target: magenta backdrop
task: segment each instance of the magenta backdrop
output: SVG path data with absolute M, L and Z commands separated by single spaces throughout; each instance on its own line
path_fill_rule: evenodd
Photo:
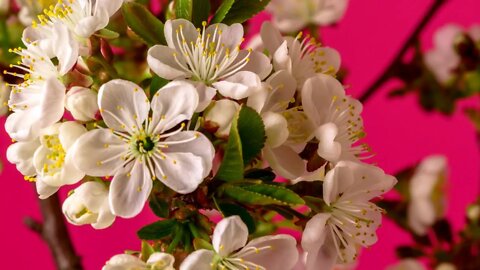
M 458 230 L 462 226 L 465 206 L 473 201 L 479 190 L 479 157 L 473 127 L 466 118 L 459 112 L 448 118 L 436 113 L 425 113 L 418 107 L 416 97 L 412 96 L 391 100 L 386 98 L 388 85 L 366 104 L 363 115 L 368 136 L 367 141 L 378 155 L 372 160 L 391 174 L 431 154 L 444 154 L 449 158 L 450 173 L 448 217 L 453 220 L 454 228 Z M 338 49 L 342 56 L 344 65 L 349 71 L 347 83 L 351 85 L 350 94 L 357 96 L 378 76 L 393 57 L 405 39 L 433 0 L 352 0 L 344 19 L 337 27 L 325 29 L 323 33 L 324 43 Z M 2 269 L 54 269 L 48 248 L 38 236 L 26 229 L 22 222 L 23 218 L 27 216 L 40 217 L 32 184 L 25 182 L 16 169 L 5 161 L 5 151 L 10 142 L 2 127 L 0 134 L 0 156 L 5 165 L 5 169 L 1 177 L 3 187 L 0 192 L 0 209 L 3 216 L 1 223 L 1 242 L 0 249 Z M 127 220 L 118 219 L 111 228 L 97 232 L 89 226 L 77 227 L 69 226 L 74 243 L 87 270 L 100 269 L 106 260 L 115 254 L 121 253 L 126 249 L 139 249 L 139 244 L 135 232 L 143 225 L 155 219 L 147 208 L 142 214 L 133 219 Z M 358 269 L 382 269 L 395 261 L 394 246 L 410 242 L 410 237 L 386 219 L 384 225 L 379 231 L 379 242 L 371 248 L 363 251 Z M 427 28 L 422 38 L 428 49 L 431 45 L 431 35 L 436 28 L 448 22 L 455 22 L 467 26 L 480 19 L 480 4 L 478 0 L 450 0 Z M 5 122 L 1 119 L 0 126 Z

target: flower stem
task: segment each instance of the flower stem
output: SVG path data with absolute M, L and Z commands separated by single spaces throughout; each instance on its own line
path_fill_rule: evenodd
M 379 90 L 381 86 L 395 76 L 397 68 L 402 64 L 402 60 L 404 56 L 408 50 L 412 46 L 417 42 L 420 35 L 439 9 L 449 0 L 435 0 L 423 18 L 419 23 L 415 29 L 410 35 L 394 59 L 391 63 L 377 80 L 360 96 L 359 100 L 363 103 L 367 101 L 374 94 Z

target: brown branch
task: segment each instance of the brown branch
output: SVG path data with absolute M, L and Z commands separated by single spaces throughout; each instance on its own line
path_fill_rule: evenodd
M 419 23 L 415 29 L 411 34 L 395 57 L 391 63 L 377 80 L 363 93 L 359 99 L 362 103 L 366 102 L 371 96 L 379 90 L 381 86 L 395 76 L 395 72 L 400 65 L 402 65 L 402 60 L 407 51 L 417 42 L 420 35 L 424 29 L 437 12 L 448 0 L 434 0 L 434 2 L 429 9 L 423 18 Z
M 66 226 L 63 216 L 58 195 L 56 193 L 47 199 L 39 200 L 41 211 L 43 218 L 43 224 L 31 218 L 26 218 L 24 221 L 26 225 L 33 231 L 39 234 L 48 245 L 56 264 L 58 270 L 81 270 L 83 269 L 80 258 L 75 251 Z

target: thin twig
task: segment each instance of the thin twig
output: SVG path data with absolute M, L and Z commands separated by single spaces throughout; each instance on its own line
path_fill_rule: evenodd
M 382 85 L 395 76 L 395 71 L 398 66 L 402 64 L 402 60 L 404 56 L 408 50 L 412 46 L 417 42 L 420 35 L 424 29 L 437 12 L 448 0 L 435 0 L 425 15 L 416 28 L 411 34 L 402 47 L 394 59 L 391 63 L 377 80 L 363 93 L 359 99 L 362 103 L 367 101 L 373 94 L 379 90 Z
M 41 211 L 43 218 L 43 224 L 31 218 L 26 218 L 24 221 L 27 227 L 41 236 L 44 241 L 48 244 L 58 270 L 81 270 L 83 269 L 80 258 L 75 251 L 66 226 L 61 209 L 60 203 L 57 193 L 47 199 L 39 200 Z

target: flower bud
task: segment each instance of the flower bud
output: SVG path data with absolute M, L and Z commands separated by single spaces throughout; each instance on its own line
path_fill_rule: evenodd
M 97 93 L 91 89 L 80 87 L 72 87 L 70 91 L 66 94 L 66 107 L 71 113 L 75 120 L 83 121 L 87 121 L 94 120 L 95 116 L 99 109 L 97 102 Z
M 150 269 L 155 270 L 174 270 L 173 266 L 175 259 L 172 255 L 165 253 L 160 252 L 156 252 L 151 254 L 146 263 L 142 261 L 142 260 L 135 256 L 127 254 L 121 254 L 113 256 L 106 264 L 101 270 L 106 270 L 123 269 L 128 270 L 132 269 L 146 270 Z
M 102 229 L 110 226 L 115 221 L 115 216 L 111 213 L 108 202 L 108 190 L 105 185 L 97 182 L 86 182 L 77 188 L 65 201 L 62 208 L 64 214 L 69 222 L 76 225 L 91 224 L 96 229 Z
M 211 128 L 215 133 L 216 137 L 227 137 L 229 134 L 232 121 L 235 115 L 240 108 L 239 104 L 234 101 L 226 99 L 225 99 L 214 102 L 212 107 L 208 109 L 205 115 L 206 125 L 207 129 Z

